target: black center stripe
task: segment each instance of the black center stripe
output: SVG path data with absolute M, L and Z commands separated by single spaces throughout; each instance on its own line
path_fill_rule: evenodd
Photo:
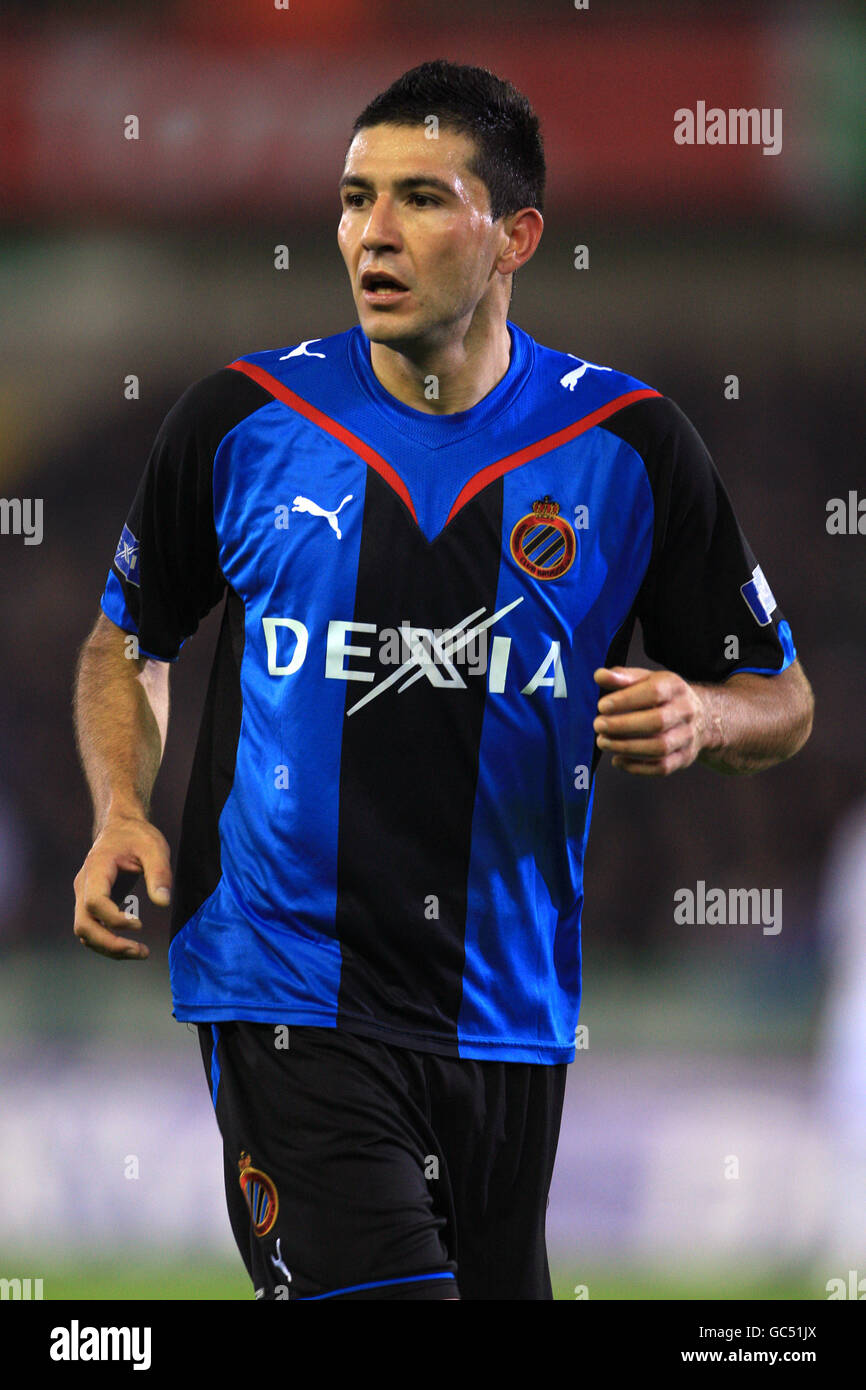
M 467 662 L 453 659 L 466 688 L 435 687 L 425 675 L 400 694 L 397 682 L 351 715 L 344 715 L 341 753 L 336 928 L 343 955 L 338 1021 L 360 1031 L 417 1046 L 419 1037 L 406 1029 L 437 1030 L 429 1049 L 457 1056 L 457 1023 L 461 1003 L 468 871 L 486 683 L 485 676 L 467 673 Z M 430 544 L 387 483 L 368 468 L 354 620 L 397 630 L 407 621 L 415 628 L 449 629 L 481 608 L 494 613 L 501 558 L 502 481 L 483 489 Z M 347 710 L 371 688 L 347 681 Z M 396 666 L 380 666 L 375 683 L 394 673 Z M 375 657 L 380 649 L 378 635 L 368 637 Z

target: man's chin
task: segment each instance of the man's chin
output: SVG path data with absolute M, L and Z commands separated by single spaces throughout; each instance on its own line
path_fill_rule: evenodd
M 370 341 L 384 345 L 395 346 L 417 340 L 423 334 L 415 324 L 411 326 L 406 322 L 397 322 L 395 318 L 389 320 L 384 314 L 370 313 L 359 313 L 360 326 Z
M 391 304 L 384 302 L 379 305 L 368 303 L 365 298 L 358 296 L 355 301 L 358 317 L 363 327 L 373 333 L 381 330 L 385 333 L 401 332 L 409 322 L 417 320 L 419 307 L 411 295 Z

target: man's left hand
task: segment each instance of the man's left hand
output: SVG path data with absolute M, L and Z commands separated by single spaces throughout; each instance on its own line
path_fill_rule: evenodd
M 666 776 L 693 763 L 704 748 L 710 746 L 711 736 L 709 713 L 702 691 L 672 671 L 619 667 L 599 668 L 594 673 L 595 682 L 605 691 L 598 704 L 599 715 L 594 721 L 598 747 L 611 753 L 613 766 L 638 775 Z

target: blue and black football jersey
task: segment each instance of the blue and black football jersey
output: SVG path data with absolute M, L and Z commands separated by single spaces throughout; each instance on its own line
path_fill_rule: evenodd
M 636 620 L 651 658 L 691 680 L 719 682 L 737 671 L 780 673 L 796 656 L 791 636 L 699 435 L 673 402 L 628 375 L 546 348 L 510 322 L 511 365 L 495 389 L 467 411 L 436 416 L 409 408 L 385 391 L 372 371 L 369 340 L 359 327 L 288 349 L 251 354 L 191 386 L 164 420 L 130 510 L 101 602 L 107 617 L 139 639 L 141 654 L 173 662 L 200 619 L 227 596 L 185 808 L 175 876 L 170 966 L 175 1018 L 194 1021 L 245 1020 L 336 1027 L 401 1045 L 454 1056 L 549 1063 L 572 1061 L 579 1004 L 582 879 L 596 765 L 594 669 L 624 663 Z

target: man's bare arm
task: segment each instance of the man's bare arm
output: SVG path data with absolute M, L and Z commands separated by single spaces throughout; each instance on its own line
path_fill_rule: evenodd
M 700 761 L 725 774 L 751 773 L 760 771 L 792 756 L 801 749 L 811 735 L 815 696 L 798 660 L 781 673 L 770 677 L 746 672 L 734 674 L 725 685 L 694 685 L 703 700 L 707 727 L 704 745 L 699 755 Z
M 144 958 L 150 953 L 144 945 L 116 935 L 112 929 L 141 930 L 140 919 L 126 915 L 111 899 L 110 892 L 120 870 L 143 872 L 150 900 L 165 906 L 169 899 L 171 880 L 169 848 L 163 836 L 148 820 L 150 799 L 164 749 L 169 717 L 169 663 L 128 655 L 130 638 L 102 613 L 79 655 L 74 692 L 74 718 L 77 747 L 92 796 L 94 844 L 74 882 L 76 902 L 74 931 L 81 941 L 100 953 L 116 959 Z
M 812 730 L 814 695 L 798 660 L 775 677 L 738 672 L 721 684 L 689 683 L 674 672 L 631 668 L 598 669 L 594 677 L 606 692 L 599 701 L 595 728 L 599 747 L 612 753 L 614 766 L 639 775 L 668 775 L 698 760 L 725 774 L 755 773 L 792 756 L 805 744 Z
M 78 749 L 92 797 L 94 809 L 93 837 L 99 834 L 109 814 L 126 813 L 147 816 L 151 794 L 162 757 L 167 729 L 169 706 L 168 663 L 128 656 L 130 638 L 102 613 L 79 655 L 74 692 L 75 730 Z

